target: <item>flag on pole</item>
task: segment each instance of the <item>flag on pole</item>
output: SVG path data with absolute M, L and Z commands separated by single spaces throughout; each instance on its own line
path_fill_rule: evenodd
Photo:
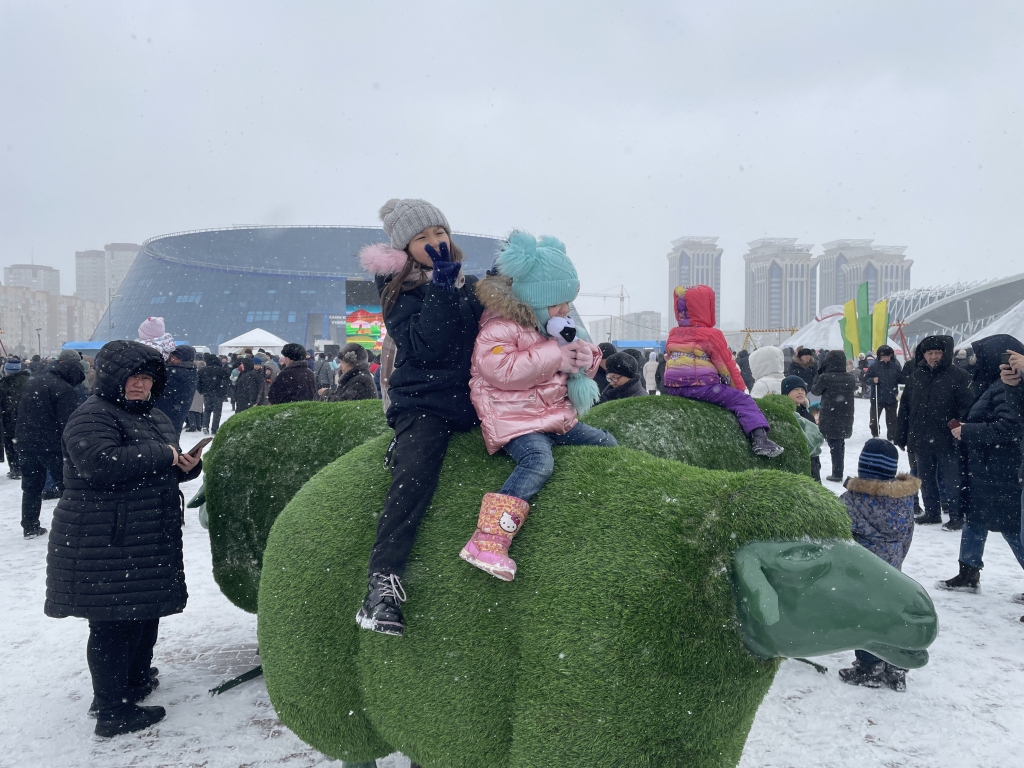
M 840 322 L 840 327 L 843 337 L 845 350 L 848 358 L 852 358 L 856 356 L 860 348 L 859 335 L 859 331 L 856 312 L 856 302 L 852 299 L 844 304 L 844 317 Z
M 858 328 L 858 336 L 859 348 L 855 350 L 855 354 L 864 353 L 868 351 L 872 340 L 872 320 L 869 308 L 869 291 L 868 282 L 859 284 L 856 305 L 856 312 Z
M 872 317 L 872 334 L 873 348 L 876 349 L 880 346 L 888 343 L 888 337 L 889 317 L 887 303 L 887 299 L 883 299 L 874 305 Z

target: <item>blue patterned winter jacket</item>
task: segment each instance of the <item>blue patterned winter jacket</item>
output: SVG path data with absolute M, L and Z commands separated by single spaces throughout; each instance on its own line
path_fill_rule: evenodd
M 900 569 L 909 549 L 912 540 L 914 527 L 914 501 L 922 482 L 911 475 L 899 474 L 893 481 L 883 481 L 853 477 L 847 479 L 845 486 L 847 490 L 841 497 L 846 506 L 851 520 L 853 538 L 860 544 L 896 568 Z

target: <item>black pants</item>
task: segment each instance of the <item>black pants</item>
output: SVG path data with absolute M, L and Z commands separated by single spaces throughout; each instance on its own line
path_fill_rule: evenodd
M 194 411 L 190 410 L 187 415 L 186 426 L 186 431 L 199 431 L 201 427 L 203 418 L 203 411 Z
M 209 428 L 212 434 L 216 434 L 220 424 L 223 405 L 223 401 L 209 396 L 204 396 L 204 409 L 202 419 L 202 428 Z
M 897 413 L 898 407 L 897 402 L 883 406 L 877 406 L 877 411 L 878 415 L 884 415 L 886 430 L 886 439 L 894 443 L 897 432 Z M 879 423 L 876 414 L 875 400 L 872 400 L 870 418 L 870 430 L 873 437 L 875 438 L 879 437 Z
M 812 478 L 820 484 L 821 482 L 821 463 L 820 456 L 811 456 L 811 472 Z
M 960 455 L 959 451 L 939 452 L 918 451 L 914 453 L 915 465 L 914 473 L 922 480 L 921 493 L 923 500 L 925 514 L 931 517 L 938 517 L 941 513 L 941 501 L 945 499 L 951 520 L 962 520 L 963 516 L 961 497 L 964 480 Z M 940 493 L 939 472 L 942 480 L 942 491 Z
M 87 649 L 87 657 L 93 684 L 94 695 L 100 708 L 105 709 L 121 705 L 127 697 L 130 687 L 136 687 L 147 683 L 155 645 L 158 635 L 159 620 L 89 621 L 90 632 Z
M 4 450 L 7 461 L 9 467 L 9 471 L 16 473 L 20 471 L 20 461 L 14 439 L 14 431 L 15 425 L 11 424 L 11 431 L 4 430 Z
M 831 462 L 832 466 L 830 476 L 834 477 L 843 478 L 844 474 L 845 452 L 845 439 L 839 438 L 827 438 L 826 441 L 830 449 Z
M 402 413 L 396 420 L 394 438 L 389 449 L 392 480 L 378 524 L 377 537 L 371 553 L 368 570 L 369 576 L 375 573 L 403 575 L 413 545 L 419 524 L 434 495 L 451 433 L 453 429 L 447 421 L 437 416 L 421 412 Z
M 49 471 L 56 484 L 59 491 L 63 492 L 63 480 L 62 457 L 58 454 L 23 452 L 20 457 L 22 476 L 21 485 L 23 494 L 22 499 L 22 527 L 25 532 L 34 530 L 40 526 L 40 515 L 42 500 L 42 493 L 46 484 L 47 471 Z

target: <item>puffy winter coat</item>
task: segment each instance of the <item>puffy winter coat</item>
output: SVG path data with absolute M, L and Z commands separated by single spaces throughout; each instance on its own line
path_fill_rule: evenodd
M 373 377 L 370 373 L 368 365 L 360 363 L 358 366 L 339 376 L 337 389 L 329 394 L 326 399 L 331 402 L 370 399 L 378 399 L 379 395 Z
M 745 349 L 741 349 L 737 354 L 735 360 L 737 366 L 739 370 L 746 389 L 749 391 L 753 386 L 755 382 L 755 378 L 751 370 L 749 359 L 750 353 Z
M 666 366 L 664 384 L 669 388 L 716 385 L 725 382 L 743 392 L 746 388 L 741 374 L 733 359 L 723 334 L 715 327 L 715 293 L 709 286 L 699 285 L 688 288 L 681 286 L 676 288 L 674 294 L 675 310 L 678 326 L 670 330 L 666 350 Z
M 270 404 L 280 404 L 293 402 L 317 400 L 318 396 L 316 376 L 305 361 L 299 361 L 289 365 L 281 371 L 269 388 L 268 397 Z
M 238 377 L 235 387 L 235 411 L 240 412 L 256 405 L 267 404 L 267 397 L 266 393 L 267 387 L 263 370 L 256 370 L 251 359 L 243 361 L 242 366 L 244 370 Z
M 791 361 L 786 371 L 786 375 L 792 375 L 800 377 L 804 380 L 806 385 L 805 389 L 809 392 L 813 385 L 816 374 L 816 362 L 812 359 L 809 365 L 805 367 L 799 363 L 795 357 Z
M 1004 383 L 1004 397 L 1007 408 L 1018 418 L 1024 421 L 1024 382 L 1015 386 L 1006 386 Z M 1019 472 L 1019 478 L 1024 479 L 1024 459 L 1023 457 Z
M 183 611 L 187 599 L 182 552 L 183 506 L 178 484 L 201 474 L 201 463 L 186 475 L 173 464 L 172 444 L 178 450 L 178 432 L 164 413 L 154 407 L 155 397 L 145 401 L 127 401 L 123 391 L 129 376 L 142 371 L 154 377 L 153 391 L 157 397 L 165 385 L 165 368 L 160 352 L 135 341 L 112 341 L 98 353 L 95 393 L 70 419 L 63 437 L 64 493 L 56 508 L 48 544 L 45 613 L 56 618 L 75 616 L 93 620 L 151 619 Z
M 749 361 L 751 372 L 755 379 L 755 383 L 750 390 L 751 397 L 760 398 L 768 394 L 781 394 L 781 383 L 784 377 L 784 355 L 782 349 L 772 346 L 759 348 L 750 354 Z
M 899 474 L 894 480 L 884 481 L 854 477 L 848 478 L 845 483 L 846 491 L 841 497 L 846 506 L 850 517 L 853 537 L 860 544 L 894 567 L 900 569 L 911 544 L 914 528 L 914 502 L 922 482 L 911 475 Z
M 26 385 L 31 377 L 31 373 L 25 368 L 0 380 L 0 412 L 2 412 L 2 425 L 3 433 L 13 439 L 15 435 L 17 418 L 20 401 Z
M 465 276 L 464 284 L 452 292 L 429 281 L 410 283 L 384 317 L 387 332 L 396 349 L 394 365 L 387 382 L 387 393 L 390 403 L 387 412 L 389 425 L 393 426 L 398 415 L 410 411 L 424 411 L 445 419 L 457 429 L 469 429 L 478 422 L 469 391 L 470 366 L 482 308 L 475 292 L 476 276 Z M 365 269 L 375 275 L 377 288 L 380 294 L 409 259 L 405 253 L 380 244 L 361 249 L 360 260 Z
M 231 392 L 231 384 L 230 371 L 219 360 L 214 363 L 212 359 L 203 369 L 198 372 L 198 389 L 199 393 L 213 401 L 222 401 L 228 398 Z
M 954 346 L 953 338 L 949 336 L 928 337 L 918 344 L 914 364 L 906 380 L 906 386 L 899 404 L 897 445 L 915 452 L 923 451 L 949 453 L 959 449 L 947 424 L 952 420 L 965 420 L 974 399 L 969 374 L 952 365 Z M 922 348 L 927 342 L 943 344 L 943 358 L 933 369 L 925 363 Z
M 562 357 L 557 340 L 545 336 L 538 330 L 533 310 L 513 296 L 510 279 L 494 275 L 477 283 L 477 294 L 485 310 L 473 352 L 470 386 L 472 402 L 480 420 L 486 447 L 492 455 L 514 438 L 533 433 L 565 434 L 577 424 L 577 413 L 569 398 L 567 387 L 568 374 L 560 370 Z M 586 341 L 593 354 L 593 363 L 584 373 L 593 379 L 601 359 L 600 348 Z
M 631 378 L 628 382 L 617 387 L 609 385 L 602 391 L 599 402 L 603 403 L 632 397 L 647 396 L 648 392 L 641 380 L 639 374 Z
M 1024 345 L 1011 336 L 997 335 L 976 341 L 972 346 L 976 359 L 974 370 L 974 388 L 984 392 L 973 405 L 961 429 L 961 440 L 967 451 L 967 473 L 968 501 L 965 509 L 972 529 L 1004 532 L 1019 535 L 1021 522 L 1020 503 L 1022 488 L 1020 474 L 1022 435 L 1024 431 L 1024 414 L 1020 414 L 1007 397 L 1010 390 L 999 378 L 1000 355 L 1008 349 L 1024 353 Z
M 194 362 L 181 362 L 173 364 L 166 363 L 167 376 L 166 385 L 162 393 L 155 401 L 154 407 L 164 412 L 179 431 L 184 424 L 194 396 L 198 388 L 199 373 Z
M 79 402 L 74 388 L 84 380 L 85 374 L 79 362 L 67 360 L 54 362 L 42 374 L 29 379 L 23 391 L 18 410 L 15 435 L 18 454 L 35 453 L 57 455 L 61 453 L 61 436 L 70 417 L 78 406 Z
M 820 368 L 811 389 L 812 394 L 821 396 L 821 409 L 819 417 L 819 428 L 825 439 L 847 439 L 852 436 L 855 411 L 855 394 L 857 383 L 853 374 L 847 372 L 845 352 L 839 350 L 830 350 L 823 356 Z
M 656 356 L 653 360 L 649 360 L 644 364 L 642 369 L 643 373 L 643 384 L 646 391 L 653 391 L 657 389 L 657 375 L 660 363 Z
M 876 361 L 866 371 L 865 382 L 873 397 L 877 396 L 877 406 L 882 407 L 896 404 L 898 400 L 898 388 L 900 384 L 904 383 L 903 366 L 893 358 L 887 363 Z M 873 382 L 876 376 L 879 380 L 876 386 Z

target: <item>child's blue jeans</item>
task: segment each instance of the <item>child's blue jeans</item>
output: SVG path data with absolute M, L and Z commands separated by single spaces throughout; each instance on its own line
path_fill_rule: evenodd
M 607 432 L 579 422 L 565 434 L 541 433 L 531 433 L 515 438 L 505 445 L 504 449 L 517 463 L 516 468 L 500 490 L 501 494 L 514 496 L 528 502 L 543 486 L 552 474 L 553 468 L 552 445 L 573 446 L 591 445 L 595 446 L 612 447 L 617 445 L 615 438 Z

